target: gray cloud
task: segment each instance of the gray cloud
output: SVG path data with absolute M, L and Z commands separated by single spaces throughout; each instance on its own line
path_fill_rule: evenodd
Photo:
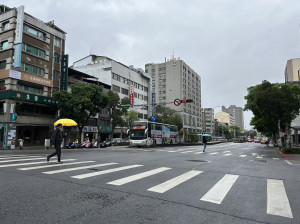
M 55 24 L 67 32 L 66 50 L 70 57 L 71 63 L 91 53 L 108 56 L 125 64 L 143 68 L 147 62 L 163 62 L 165 57 L 170 58 L 174 48 L 175 57 L 180 57 L 190 65 L 202 78 L 202 97 L 203 107 L 213 107 L 219 105 L 229 106 L 231 103 L 243 107 L 245 103 L 244 97 L 249 86 L 259 84 L 263 80 L 268 80 L 272 82 L 284 82 L 284 67 L 288 59 L 299 57 L 300 43 L 299 21 L 300 23 L 300 0 L 214 0 L 210 1 L 200 0 L 154 0 L 150 1 L 142 0 L 84 0 L 75 1 L 67 0 L 61 1 L 11 0 L 3 0 L 3 4 L 13 7 L 21 5 L 25 5 L 25 11 L 44 21 L 55 20 Z M 246 127 L 249 128 L 251 113 L 245 113 Z

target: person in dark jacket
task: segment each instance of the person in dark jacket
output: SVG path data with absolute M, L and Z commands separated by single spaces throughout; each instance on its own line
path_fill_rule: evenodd
M 203 152 L 207 151 L 206 150 L 206 145 L 207 141 L 205 136 L 203 136 Z
M 57 155 L 58 161 L 57 163 L 61 164 L 61 153 L 62 135 L 62 131 L 61 133 L 62 128 L 62 124 L 58 124 L 55 131 L 53 131 L 51 138 L 50 143 L 53 149 L 54 147 L 56 151 L 53 153 L 47 156 L 47 162 L 49 162 L 50 158 L 56 155 Z

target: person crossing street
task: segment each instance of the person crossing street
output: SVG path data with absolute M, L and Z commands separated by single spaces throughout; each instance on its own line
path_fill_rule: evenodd
M 206 147 L 207 141 L 205 136 L 203 136 L 203 152 L 206 152 Z
M 62 124 L 57 124 L 55 132 L 54 130 L 51 137 L 50 143 L 53 149 L 54 147 L 56 151 L 53 153 L 47 156 L 47 162 L 49 162 L 50 158 L 56 155 L 57 155 L 58 162 L 56 163 L 62 164 L 61 159 L 61 153 L 62 135 L 62 131 L 61 133 L 62 128 Z

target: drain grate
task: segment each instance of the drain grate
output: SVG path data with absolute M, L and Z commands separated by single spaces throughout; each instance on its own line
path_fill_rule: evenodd
M 201 162 L 204 163 L 209 161 L 201 160 L 188 160 L 186 161 L 193 162 Z

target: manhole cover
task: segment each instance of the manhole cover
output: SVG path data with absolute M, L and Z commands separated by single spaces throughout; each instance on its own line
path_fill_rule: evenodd
M 260 162 L 266 162 L 266 160 L 257 160 Z
M 193 162 L 203 162 L 201 163 L 206 162 L 208 161 L 200 160 L 188 160 L 186 161 Z

